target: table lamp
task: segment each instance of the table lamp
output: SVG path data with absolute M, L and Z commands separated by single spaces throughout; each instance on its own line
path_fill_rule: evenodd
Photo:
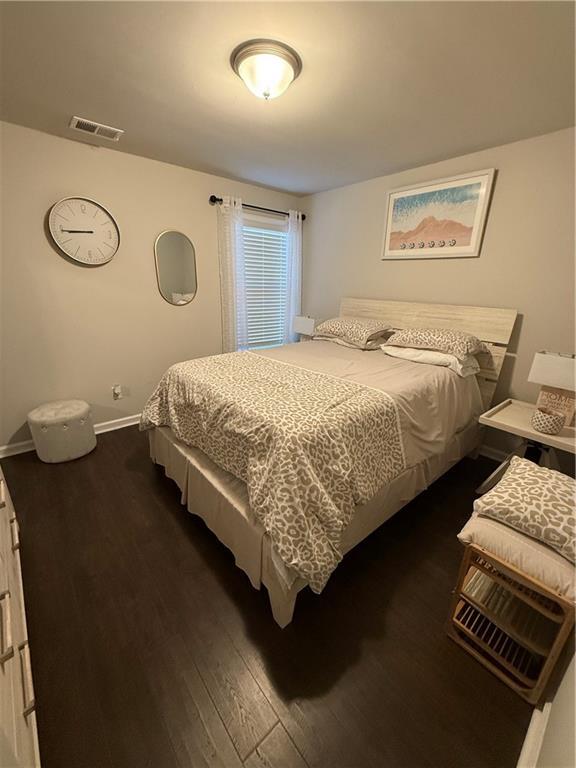
M 549 434 L 558 434 L 565 425 L 569 425 L 573 422 L 575 411 L 576 367 L 575 354 L 563 354 L 543 351 L 536 353 L 529 373 L 528 381 L 541 384 L 541 388 L 532 419 L 532 426 L 538 431 Z

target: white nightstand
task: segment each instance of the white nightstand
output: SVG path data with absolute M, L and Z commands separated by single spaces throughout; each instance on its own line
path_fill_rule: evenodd
M 530 446 L 536 446 L 540 451 L 540 465 L 558 469 L 559 465 L 554 451 L 559 449 L 576 455 L 576 431 L 574 427 L 566 427 L 557 435 L 549 435 L 536 431 L 531 425 L 531 418 L 535 408 L 535 404 L 512 399 L 508 399 L 483 414 L 479 418 L 479 423 L 523 438 L 518 446 L 487 479 L 476 491 L 483 494 L 496 484 L 505 471 L 511 459 L 515 455 L 523 457 Z
M 315 319 L 308 316 L 296 316 L 293 320 L 293 331 L 299 334 L 299 341 L 309 341 L 313 338 L 316 323 Z

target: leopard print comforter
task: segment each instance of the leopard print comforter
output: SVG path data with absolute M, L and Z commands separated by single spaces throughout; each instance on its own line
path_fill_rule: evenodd
M 355 505 L 367 502 L 383 484 L 390 482 L 406 468 L 397 404 L 388 394 L 362 385 L 267 358 L 251 352 L 236 352 L 174 364 L 165 374 L 142 412 L 140 429 L 168 425 L 178 439 L 205 452 L 216 464 L 246 482 L 251 509 L 262 525 L 284 563 L 309 583 L 313 591 L 320 593 L 341 558 L 340 536 L 350 521 Z

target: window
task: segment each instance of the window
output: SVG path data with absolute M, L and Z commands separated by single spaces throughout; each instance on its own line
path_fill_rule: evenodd
M 284 222 L 278 223 L 271 219 L 267 222 L 261 217 L 245 216 L 242 229 L 245 275 L 245 298 L 247 345 L 250 350 L 281 345 L 284 341 L 286 323 L 288 282 L 288 235 Z
M 302 233 L 302 213 L 292 210 L 285 215 L 265 215 L 248 212 L 240 199 L 224 196 L 217 213 L 222 316 L 222 348 L 224 352 L 272 347 L 297 341 L 297 336 L 293 330 L 293 318 L 300 314 L 301 300 Z

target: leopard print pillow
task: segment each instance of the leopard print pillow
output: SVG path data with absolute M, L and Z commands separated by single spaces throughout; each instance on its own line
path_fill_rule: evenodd
M 462 361 L 471 355 L 489 351 L 487 346 L 475 336 L 458 330 L 439 328 L 413 328 L 400 330 L 395 333 L 386 341 L 386 345 L 433 350 L 453 355 Z
M 377 349 L 382 343 L 387 332 L 391 330 L 390 325 L 377 319 L 356 317 L 336 317 L 325 321 L 316 327 L 314 337 L 321 340 L 327 340 L 362 349 Z
M 575 505 L 576 481 L 568 476 L 556 471 L 541 467 L 528 460 L 514 456 L 502 479 L 492 489 L 474 502 L 474 512 L 481 516 L 488 517 L 505 524 L 549 546 L 571 562 L 575 563 Z

